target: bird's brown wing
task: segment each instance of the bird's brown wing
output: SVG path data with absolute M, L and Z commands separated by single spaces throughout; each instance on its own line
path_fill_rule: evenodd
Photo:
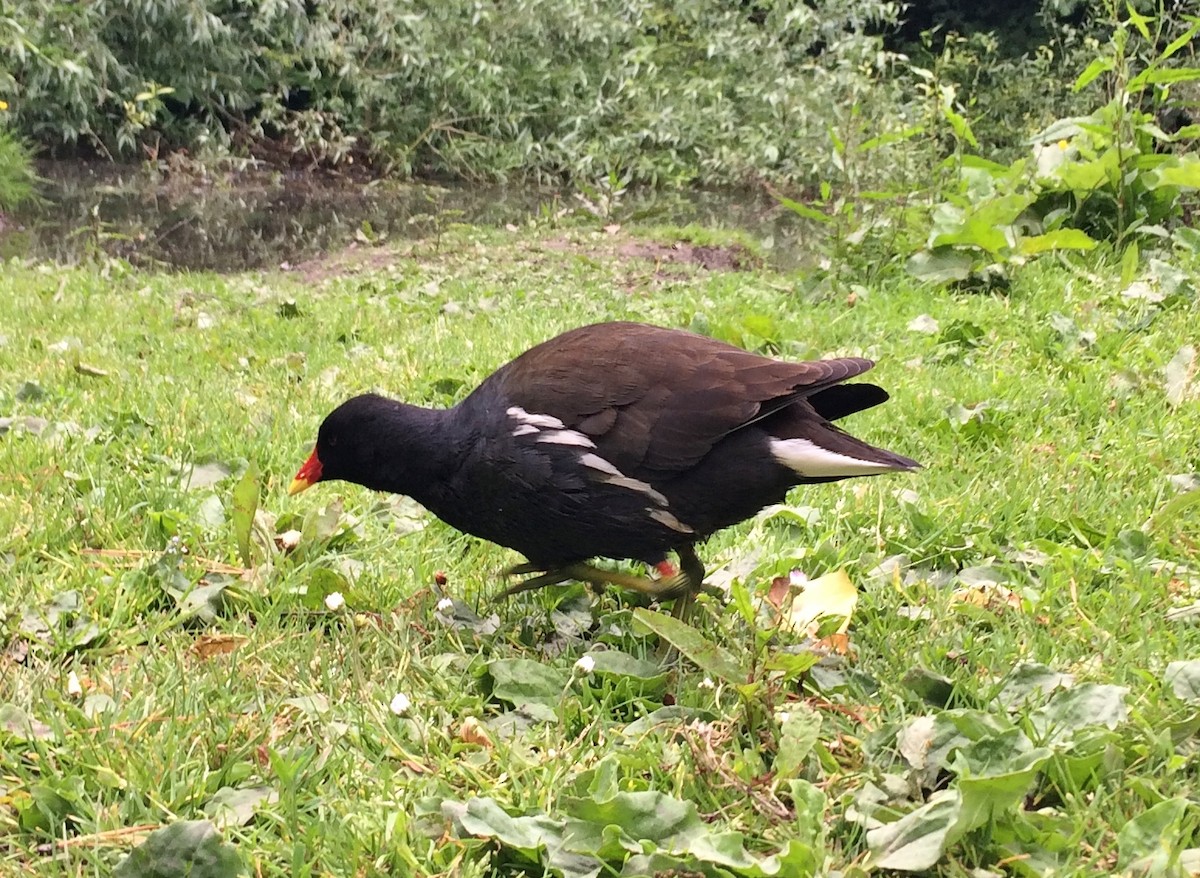
M 561 420 L 566 428 L 585 434 L 596 446 L 596 453 L 628 475 L 638 477 L 679 472 L 697 464 L 721 438 L 796 401 L 866 372 L 873 364 L 869 359 L 846 358 L 807 362 L 785 362 L 764 357 L 716 340 L 686 332 L 632 323 L 605 323 L 575 329 L 529 350 L 498 371 L 484 384 L 493 385 L 505 400 L 531 414 L 547 415 Z

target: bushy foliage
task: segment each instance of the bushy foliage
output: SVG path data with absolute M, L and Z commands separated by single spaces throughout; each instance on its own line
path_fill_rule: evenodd
M 829 166 L 828 125 L 849 106 L 883 125 L 906 101 L 875 31 L 898 15 L 898 5 L 880 0 L 762 0 L 741 4 L 698 3 L 693 0 L 419 0 L 330 0 L 320 3 L 285 0 L 249 4 L 223 0 L 98 0 L 85 4 L 0 0 L 0 71 L 0 96 L 12 101 L 22 131 L 42 145 L 82 146 L 116 157 L 155 155 L 162 146 L 199 151 L 274 142 L 310 160 L 329 163 L 367 154 L 404 171 L 499 177 L 518 171 L 540 177 L 596 178 L 607 174 L 647 182 L 730 182 L 759 176 L 803 178 L 817 176 Z
M 36 178 L 32 166 L 32 158 L 29 148 L 5 129 L 5 121 L 9 108 L 6 101 L 0 100 L 0 211 L 10 210 L 34 197 Z

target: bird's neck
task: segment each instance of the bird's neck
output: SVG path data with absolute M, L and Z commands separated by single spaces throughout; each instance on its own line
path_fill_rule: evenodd
M 455 427 L 455 410 L 430 409 L 397 402 L 384 413 L 380 423 L 373 425 L 372 459 L 367 469 L 371 479 L 363 485 L 372 489 L 408 495 L 421 502 L 437 492 L 439 487 L 458 467 L 470 438 Z

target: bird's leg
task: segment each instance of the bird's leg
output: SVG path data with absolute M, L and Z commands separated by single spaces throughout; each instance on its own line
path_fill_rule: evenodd
M 702 589 L 705 575 L 705 570 L 692 545 L 686 545 L 676 549 L 680 562 L 680 575 L 684 580 L 687 586 L 679 595 L 673 609 L 673 614 L 677 619 L 686 620 L 689 615 L 694 595 Z
M 502 599 L 522 592 L 534 590 L 556 584 L 572 578 L 571 574 L 561 568 L 546 571 L 542 568 L 534 564 L 528 562 L 512 566 L 502 571 L 501 576 L 505 577 L 533 573 L 540 573 L 506 588 L 497 598 Z
M 555 584 L 571 579 L 587 583 L 599 590 L 611 585 L 639 592 L 657 600 L 662 600 L 681 597 L 698 588 L 703 579 L 703 567 L 691 547 L 679 551 L 682 572 L 665 560 L 654 566 L 661 575 L 657 579 L 601 569 L 587 564 L 578 563 L 548 570 L 528 562 L 508 568 L 503 575 L 539 574 L 508 587 L 498 597 L 503 598 Z

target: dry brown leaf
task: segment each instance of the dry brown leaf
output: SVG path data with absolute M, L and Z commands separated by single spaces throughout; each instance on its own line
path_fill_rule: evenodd
M 997 583 L 990 583 L 983 585 L 968 586 L 956 589 L 951 596 L 951 602 L 963 603 L 982 608 L 996 610 L 1011 609 L 1019 611 L 1023 608 L 1020 596 L 1005 586 Z
M 192 645 L 192 650 L 200 659 L 207 659 L 217 655 L 223 655 L 232 653 L 242 646 L 249 638 L 241 635 L 215 634 L 202 636 Z
M 486 730 L 476 717 L 467 717 L 460 727 L 458 735 L 463 742 L 480 746 L 490 749 L 494 746 Z

